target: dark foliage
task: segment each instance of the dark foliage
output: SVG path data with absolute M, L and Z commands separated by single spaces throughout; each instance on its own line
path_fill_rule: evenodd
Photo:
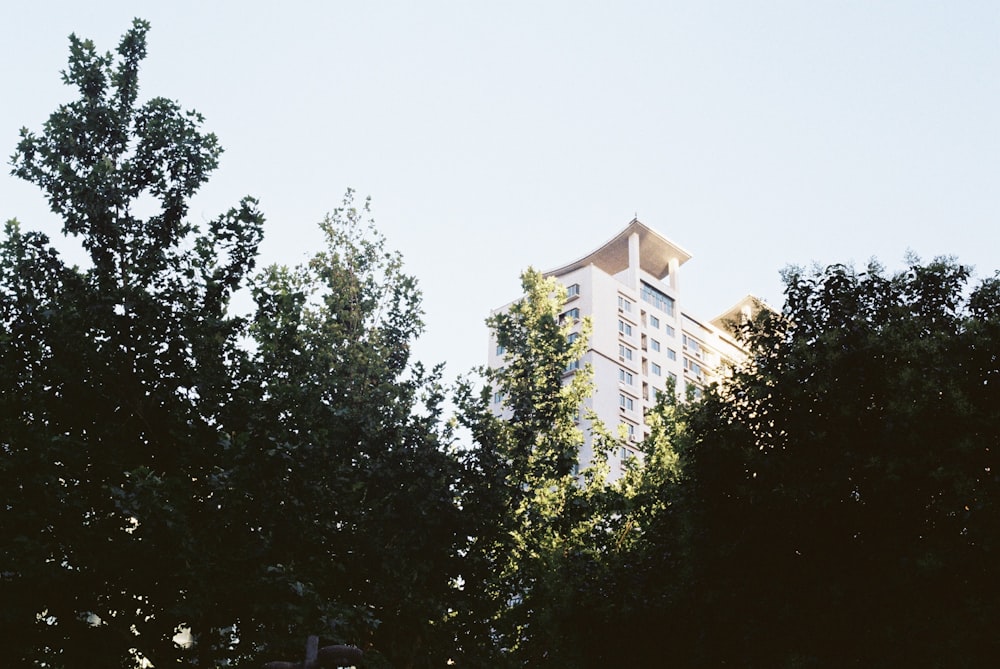
M 215 136 L 201 132 L 201 117 L 162 97 L 138 103 L 138 75 L 148 24 L 137 20 L 122 39 L 116 55 L 98 53 L 90 42 L 73 37 L 65 82 L 76 88 L 80 98 L 57 109 L 39 135 L 24 130 L 12 162 L 14 174 L 39 185 L 69 235 L 90 254 L 87 268 L 68 267 L 46 237 L 8 222 L 0 247 L 0 626 L 6 657 L 15 664 L 52 667 L 135 666 L 141 657 L 156 665 L 260 664 L 262 658 L 296 658 L 308 633 L 368 646 L 369 665 L 440 666 L 450 649 L 438 631 L 447 613 L 459 526 L 454 494 L 459 460 L 446 449 L 438 374 L 409 363 L 409 345 L 422 328 L 419 290 L 377 234 L 350 198 L 322 224 L 329 247 L 300 268 L 271 268 L 252 278 L 263 219 L 252 198 L 199 229 L 187 221 L 187 203 L 216 166 L 220 152 Z M 238 290 L 250 291 L 257 307 L 252 319 L 230 315 L 230 300 Z
M 794 270 L 786 272 L 787 302 L 782 315 L 765 312 L 744 330 L 751 357 L 728 384 L 716 388 L 689 412 L 689 432 L 683 452 L 686 482 L 681 493 L 690 519 L 691 604 L 699 632 L 688 659 L 693 664 L 771 667 L 992 666 L 996 660 L 1000 593 L 994 576 L 1000 528 L 998 501 L 1000 432 L 998 282 L 994 277 L 969 291 L 969 269 L 944 259 L 888 277 L 874 264 L 861 274 L 841 265 L 809 274 Z

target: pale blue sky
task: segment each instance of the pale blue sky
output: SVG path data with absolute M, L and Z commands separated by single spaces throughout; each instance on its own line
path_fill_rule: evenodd
M 201 112 L 226 149 L 220 168 L 192 208 L 196 219 L 210 219 L 248 193 L 258 197 L 268 218 L 265 261 L 295 263 L 318 244 L 316 221 L 337 205 L 346 186 L 373 197 L 378 224 L 424 287 L 428 328 L 416 352 L 428 364 L 446 360 L 451 376 L 486 361 L 485 314 L 519 294 L 518 273 L 525 267 L 554 268 L 589 252 L 637 216 L 694 254 L 681 275 L 684 303 L 700 316 L 712 317 L 750 291 L 780 306 L 779 270 L 788 263 L 866 262 L 872 255 L 897 268 L 908 249 L 926 258 L 950 253 L 987 275 L 1000 266 L 1000 2 L 750 2 L 204 2 L 38 2 L 1 8 L 0 154 L 12 154 L 21 125 L 37 130 L 57 104 L 73 96 L 59 81 L 71 31 L 111 51 L 135 15 L 152 22 L 142 94 L 167 96 Z M 18 217 L 27 228 L 59 230 L 37 190 L 8 176 L 0 174 L 0 219 Z

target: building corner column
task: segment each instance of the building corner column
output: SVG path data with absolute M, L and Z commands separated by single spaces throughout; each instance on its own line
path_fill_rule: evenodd
M 638 293 L 639 288 L 639 283 L 641 263 L 640 254 L 640 238 L 638 232 L 634 232 L 629 236 L 628 247 L 629 268 L 628 271 L 628 285 Z

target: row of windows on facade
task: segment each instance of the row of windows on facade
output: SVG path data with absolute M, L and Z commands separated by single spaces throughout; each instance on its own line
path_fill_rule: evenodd
M 699 359 L 703 357 L 703 347 L 695 338 L 682 334 L 684 349 Z M 699 379 L 703 378 L 703 369 L 699 364 L 684 356 L 684 369 L 689 371 Z M 624 361 L 633 361 L 636 350 L 620 342 L 619 347 L 619 358 Z M 633 326 L 619 318 L 619 332 L 627 337 L 631 337 L 633 333 Z M 650 337 L 650 348 L 657 353 L 662 350 L 661 342 Z M 676 350 L 667 347 L 667 358 L 673 361 L 677 359 Z M 652 363 L 653 375 L 662 376 L 662 370 L 660 365 Z M 573 362 L 568 366 L 567 371 L 579 369 L 579 362 Z M 568 339 L 571 344 L 579 337 L 578 333 L 571 333 Z M 578 317 L 579 309 L 572 309 L 567 315 L 574 311 Z M 498 347 L 498 356 L 502 353 Z
M 619 359 L 622 361 L 632 361 L 634 358 L 634 350 L 620 343 L 619 348 Z M 661 367 L 657 362 L 652 362 L 651 365 L 653 374 L 657 376 L 661 376 Z M 669 360 L 676 360 L 676 352 L 672 349 L 668 349 L 667 353 Z M 660 350 L 658 347 L 653 350 Z M 645 369 L 645 361 L 644 359 L 644 371 Z
M 640 295 L 642 299 L 671 316 L 674 315 L 674 300 L 657 289 L 642 281 Z M 685 349 L 690 349 L 696 357 L 702 358 L 701 348 L 697 340 L 683 333 L 683 341 Z M 631 313 L 633 308 L 633 302 L 620 294 L 618 300 L 619 309 L 624 312 Z M 560 320 L 569 319 L 580 320 L 580 308 L 572 308 L 560 315 Z M 633 326 L 619 318 L 619 332 L 628 337 L 633 337 Z M 580 296 L 580 285 L 576 283 L 567 287 L 567 299 Z M 629 361 L 633 360 L 633 350 L 620 344 L 620 357 Z M 655 315 L 649 314 L 649 326 L 659 330 L 660 320 Z M 650 338 L 650 347 L 657 352 L 661 350 L 661 344 L 658 340 Z M 665 331 L 668 336 L 675 337 L 676 333 L 674 326 L 666 324 Z M 668 347 L 667 354 L 669 360 L 676 360 L 676 351 Z M 579 369 L 579 361 L 568 364 L 567 371 Z M 504 346 L 498 345 L 495 352 L 499 357 L 505 353 Z M 660 376 L 660 366 L 653 363 L 654 375 Z M 578 333 L 570 333 L 569 340 L 570 344 L 578 338 Z M 685 369 L 688 369 L 687 361 L 685 358 Z M 700 366 L 697 372 L 700 379 Z
M 619 318 L 619 332 L 629 337 L 633 337 L 633 326 L 629 323 Z M 676 337 L 676 331 L 674 327 L 670 325 L 665 325 L 664 330 L 669 337 Z M 652 329 L 659 329 L 659 321 L 656 317 L 651 317 L 650 321 Z M 571 311 L 576 311 L 578 314 L 578 308 Z
M 624 394 L 620 394 L 620 406 L 630 412 L 635 410 L 635 399 Z M 620 369 L 619 374 L 620 381 L 630 386 L 634 385 L 634 380 L 632 374 L 624 370 Z M 505 398 L 505 394 L 497 390 L 493 396 L 493 402 L 497 404 L 501 403 Z M 694 392 L 696 397 L 701 396 L 701 389 L 695 384 L 687 383 L 686 387 Z M 672 372 L 668 372 L 668 376 L 672 381 L 676 382 L 677 378 Z M 654 389 L 657 395 L 662 391 Z
M 631 324 L 619 318 L 618 324 L 619 332 L 628 337 L 632 337 L 634 330 Z M 580 314 L 579 308 L 574 308 L 562 313 L 561 319 L 567 319 L 579 320 Z M 633 360 L 633 349 L 621 344 L 619 354 L 625 360 Z M 660 340 L 650 338 L 650 348 L 657 353 L 662 350 Z M 668 348 L 667 355 L 670 360 L 676 360 L 676 350 Z M 667 324 L 666 331 L 668 336 L 675 337 L 675 329 Z M 570 344 L 578 338 L 578 333 L 570 333 L 569 338 Z M 659 327 L 659 320 L 652 316 L 651 320 L 654 327 Z M 498 346 L 496 355 L 503 355 L 502 347 Z M 683 335 L 686 343 L 689 339 L 687 335 Z M 697 349 L 697 343 L 692 338 L 691 340 Z M 619 296 L 620 301 L 625 299 Z M 627 300 L 624 304 L 630 304 Z
M 619 367 L 618 376 L 619 382 L 630 387 L 634 387 L 635 383 L 634 373 Z M 702 370 L 697 364 L 685 358 L 685 367 L 700 380 L 702 376 Z M 620 405 L 630 411 L 634 411 L 634 399 L 620 393 Z M 662 376 L 662 366 L 652 362 L 651 369 L 653 376 Z M 504 394 L 498 391 L 493 394 L 493 403 L 500 404 L 504 398 Z M 566 371 L 574 371 L 580 369 L 580 364 L 578 360 L 569 364 Z M 678 375 L 668 371 L 667 378 L 676 384 Z M 700 395 L 700 389 L 697 385 L 688 383 L 687 386 L 695 390 L 696 395 Z M 654 389 L 657 394 L 661 391 Z
M 624 361 L 633 361 L 635 354 L 635 349 L 624 344 L 619 344 L 619 358 Z M 650 347 L 652 351 L 659 352 L 662 350 L 661 343 L 655 339 L 650 339 Z M 670 360 L 677 360 L 676 350 L 667 347 L 667 358 Z M 579 333 L 573 332 L 568 335 L 567 340 L 570 344 L 574 343 L 579 337 Z M 505 354 L 505 348 L 501 345 L 497 345 L 495 354 L 499 356 Z
M 642 300 L 650 304 L 672 318 L 675 313 L 675 300 L 659 290 L 645 282 L 641 282 L 640 296 Z M 618 308 L 627 313 L 632 313 L 634 303 L 624 296 L 618 295 Z M 567 286 L 566 300 L 572 299 L 580 296 L 580 286 L 577 282 Z M 659 327 L 659 319 L 655 316 L 651 316 L 652 327 Z
M 619 382 L 629 386 L 635 386 L 633 373 L 623 368 L 619 368 L 618 378 Z M 662 367 L 656 363 L 651 363 L 651 369 L 652 375 L 658 377 L 663 375 Z M 667 371 L 667 377 L 676 382 L 677 378 L 675 373 Z
M 623 343 L 619 343 L 619 359 L 632 361 L 636 350 L 635 349 Z M 650 339 L 650 349 L 655 352 L 659 352 L 662 350 L 660 342 L 655 339 Z M 676 352 L 674 349 L 667 347 L 667 358 L 670 360 L 676 360 Z M 575 337 L 570 339 L 570 342 L 575 341 Z
M 642 298 L 669 316 L 674 317 L 674 300 L 646 283 L 642 283 Z M 624 296 L 618 294 L 618 307 L 621 312 L 632 314 L 634 303 Z M 574 307 L 561 314 L 559 321 L 563 322 L 567 319 L 580 320 L 580 308 Z M 578 297 L 580 293 L 580 284 L 572 284 L 567 289 L 567 299 Z M 660 329 L 660 320 L 657 316 L 649 314 L 649 325 L 654 329 Z M 674 327 L 668 324 L 665 327 L 668 335 L 672 337 L 676 335 Z M 620 320 L 620 327 L 627 326 L 629 337 L 632 333 L 632 326 Z
M 647 284 L 643 283 L 642 297 L 644 301 L 661 310 L 669 317 L 674 317 L 675 311 L 673 299 Z M 624 313 L 632 313 L 633 302 L 620 294 L 618 300 L 619 310 Z M 660 328 L 660 318 L 653 314 L 648 314 L 648 325 L 655 330 Z M 674 327 L 666 323 L 665 327 L 670 336 L 674 336 Z M 645 310 L 642 314 L 643 326 L 647 323 Z
M 641 281 L 640 294 L 641 299 L 663 312 L 670 317 L 674 316 L 675 303 L 674 299 L 668 296 L 661 291 L 650 285 Z M 631 300 L 623 296 L 618 296 L 618 303 L 619 309 L 627 313 L 631 313 L 633 304 Z M 578 284 L 574 284 L 576 291 L 574 294 L 579 295 L 579 288 Z M 654 315 L 652 319 L 657 319 Z

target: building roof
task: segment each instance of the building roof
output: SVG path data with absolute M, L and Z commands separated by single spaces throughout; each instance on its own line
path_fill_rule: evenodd
M 591 264 L 613 276 L 629 267 L 629 239 L 633 233 L 638 233 L 640 245 L 640 268 L 660 280 L 669 274 L 670 259 L 676 259 L 679 267 L 692 257 L 687 251 L 634 218 L 629 224 L 609 241 L 585 256 L 571 263 L 544 273 L 548 276 L 558 276 Z
M 765 309 L 772 310 L 767 303 L 751 294 L 748 294 L 727 310 L 712 320 L 710 324 L 723 331 L 734 332 L 734 325 L 739 324 L 744 317 L 755 317 L 761 310 Z

